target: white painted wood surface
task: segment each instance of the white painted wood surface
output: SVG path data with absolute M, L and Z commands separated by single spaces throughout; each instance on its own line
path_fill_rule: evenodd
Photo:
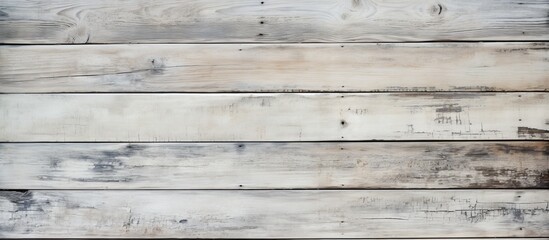
M 380 190 L 376 191 L 239 191 L 114 191 L 58 191 L 0 192 L 0 226 L 2 237 L 129 237 L 134 238 L 157 237 L 200 238 L 335 238 L 434 237 L 540 237 L 549 235 L 549 190 L 443 190 L 427 191 L 423 190 L 395 191 Z
M 0 92 L 218 92 L 256 92 L 353 91 L 541 91 L 549 89 L 549 43 L 433 43 L 383 44 L 228 44 L 102 45 L 0 46 Z
M 7 142 L 50 141 L 54 142 L 71 141 L 232 141 L 287 141 L 350 140 L 432 140 L 445 139 L 449 140 L 500 139 L 547 139 L 549 135 L 547 124 L 549 114 L 547 93 L 464 93 L 356 94 L 299 94 L 55 94 L 14 94 L 0 95 L 0 140 Z
M 549 0 L 541 0 L 181 0 L 1 0 L 0 5 L 0 94 L 0 116 L 0 238 L 283 238 L 426 239 L 525 238 L 549 237 L 549 43 Z
M 549 2 L 545 0 L 396 0 L 392 1 L 374 0 L 343 0 L 339 1 L 325 0 L 228 0 L 224 1 L 210 0 L 159 0 L 155 1 L 139 0 L 126 1 L 120 0 L 35 0 L 29 1 L 3 0 L 0 15 L 0 43 L 157 43 L 210 42 L 364 42 L 458 40 L 547 40 L 549 36 L 548 19 Z
M 511 188 L 549 188 L 549 142 L 367 142 L 291 143 L 134 143 L 130 144 L 104 143 L 62 144 L 56 143 L 0 144 L 0 189 L 243 189 L 336 188 L 340 189 L 353 188 Z

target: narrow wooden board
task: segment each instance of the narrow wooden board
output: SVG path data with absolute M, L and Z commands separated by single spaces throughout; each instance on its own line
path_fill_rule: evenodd
M 20 144 L 0 144 L 0 189 L 241 189 L 336 188 L 345 189 L 350 188 L 385 189 L 400 188 L 549 188 L 549 142 L 371 142 L 367 143 L 349 142 L 331 143 L 157 143 L 135 144 L 97 144 L 93 143 L 73 144 L 56 143 Z
M 10 94 L 0 95 L 0 141 L 9 142 L 50 141 L 54 142 L 73 141 L 116 141 L 278 141 L 359 140 L 415 140 L 532 139 L 549 139 L 549 133 L 549 93 L 470 93 L 348 94 L 301 93 L 289 94 L 278 93 L 274 94 Z
M 459 40 L 543 40 L 549 39 L 549 2 L 545 0 L 399 0 L 395 1 L 367 0 L 338 1 L 326 0 L 228 0 L 224 1 L 210 0 L 133 0 L 129 1 L 115 0 L 36 0 L 30 1 L 4 0 L 0 11 L 0 43 L 178 43 L 201 42 L 365 42 Z
M 126 45 L 84 45 L 0 46 L 0 92 L 23 93 L 36 92 L 249 92 L 362 91 L 541 91 L 549 89 L 549 43 L 411 43 L 407 44 L 212 44 Z
M 336 238 L 431 237 L 541 237 L 549 235 L 549 190 L 431 190 L 317 191 L 161 191 L 32 191 L 24 192 L 0 191 L 0 237 L 30 238 L 35 237 L 128 237 L 135 238 L 156 237 L 201 238 Z

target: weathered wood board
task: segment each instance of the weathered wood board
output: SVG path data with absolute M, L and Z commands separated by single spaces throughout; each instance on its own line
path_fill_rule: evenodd
M 275 191 L 269 190 L 233 191 L 111 191 L 30 191 L 26 192 L 0 191 L 0 226 L 2 237 L 130 237 L 134 238 L 155 237 L 200 238 L 335 238 L 434 237 L 540 237 L 549 235 L 549 191 L 543 190 L 426 190 L 330 191 Z
M 549 43 L 432 43 L 386 44 L 179 44 L 157 45 L 142 44 L 134 45 L 80 45 L 0 46 L 0 92 L 22 93 L 27 92 L 260 92 L 349 91 L 541 91 L 549 89 Z
M 549 38 L 548 16 L 549 4 L 548 0 L 401 0 L 393 1 L 371 0 L 347 0 L 343 1 L 321 0 L 228 0 L 224 1 L 210 0 L 159 0 L 155 1 L 141 0 L 124 1 L 120 0 L 35 0 L 31 1 L 3 0 L 0 15 L 0 43 L 139 43 L 230 42 L 364 42 L 462 40 L 545 40 Z
M 547 93 L 389 93 L 352 94 L 304 93 L 294 94 L 274 93 L 270 94 L 47 94 L 0 94 L 0 141 L 11 142 L 42 141 L 46 142 L 81 141 L 89 142 L 100 141 L 306 141 L 331 140 L 417 140 L 530 139 L 549 139 L 549 100 Z
M 386 189 L 399 188 L 549 188 L 549 142 L 337 142 L 322 143 L 186 143 L 98 144 L 94 143 L 66 144 L 54 143 L 0 144 L 0 189 L 240 189 L 337 188 L 344 189 L 351 188 Z

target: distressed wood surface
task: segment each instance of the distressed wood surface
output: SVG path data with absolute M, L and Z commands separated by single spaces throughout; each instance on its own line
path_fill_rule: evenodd
M 92 143 L 76 144 L 45 143 L 22 144 L 0 144 L 0 189 L 197 189 L 263 189 L 316 188 L 514 188 L 549 188 L 549 142 L 371 142 L 367 143 L 349 142 L 331 143 L 157 143 L 135 144 L 96 144 Z
M 203 238 L 356 238 L 411 237 L 541 237 L 549 235 L 549 190 L 443 190 L 435 191 L 416 190 L 340 191 L 267 191 L 261 190 L 241 191 L 44 191 L 35 190 L 26 192 L 0 191 L 0 228 L 2 237 L 82 237 L 130 237 L 135 238 L 156 237 Z
M 304 0 L 300 1 L 284 0 L 229 0 L 225 1 L 207 0 L 159 0 L 155 1 L 139 0 L 126 1 L 118 0 L 35 0 L 29 1 L 3 0 L 0 15 L 0 43 L 174 43 L 197 42 L 362 42 L 462 40 L 545 40 L 549 38 L 548 17 L 549 2 L 545 0 L 407 0 L 388 1 L 376 0 L 349 0 L 343 1 L 321 0 Z
M 541 91 L 549 89 L 549 43 L 414 43 L 410 44 L 206 44 L 133 45 L 13 46 L 0 46 L 0 92 L 22 93 L 27 92 L 243 92 L 364 91 Z
M 549 114 L 547 93 L 412 93 L 408 94 L 380 93 L 352 94 L 304 93 L 294 94 L 275 93 L 271 94 L 34 94 L 0 94 L 0 140 L 5 142 L 36 141 L 123 141 L 287 141 L 348 140 L 427 140 L 446 139 L 450 140 L 497 139 L 549 139 Z

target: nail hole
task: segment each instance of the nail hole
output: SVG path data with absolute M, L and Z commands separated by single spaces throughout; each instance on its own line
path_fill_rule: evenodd
M 342 139 L 345 137 L 341 136 Z
M 521 97 L 521 95 L 518 95 L 518 97 Z
M 262 4 L 264 4 L 263 0 L 261 3 Z
M 345 125 L 347 123 L 343 120 L 339 123 L 341 123 L 341 125 Z
M 264 34 L 263 33 L 259 33 L 258 36 L 263 36 Z
M 340 150 L 344 150 L 343 146 L 342 148 L 341 146 Z
M 341 45 L 341 48 L 345 47 L 343 46 L 345 45 Z
M 341 223 L 344 223 L 344 221 L 341 221 Z
M 522 226 L 521 228 L 520 226 L 519 230 L 523 230 Z
M 178 221 L 180 222 L 178 223 L 185 223 L 189 221 L 186 219 L 182 219 Z
M 243 185 L 239 185 L 239 187 L 243 187 Z
M 522 121 L 522 119 L 517 119 L 520 121 Z
M 242 51 L 242 49 L 239 49 L 239 51 Z
M 264 24 L 264 21 L 260 21 L 260 24 Z

